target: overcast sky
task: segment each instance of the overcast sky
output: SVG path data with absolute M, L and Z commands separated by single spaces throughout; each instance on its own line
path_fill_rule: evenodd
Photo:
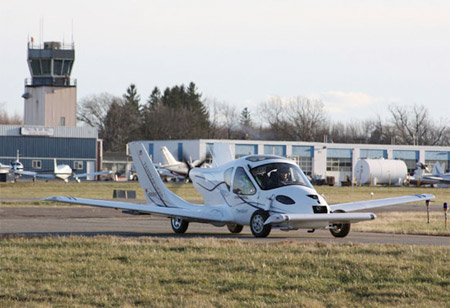
M 36 41 L 63 41 L 70 44 L 74 38 L 76 58 L 72 75 L 78 82 L 78 100 L 90 95 L 105 92 L 121 96 L 131 83 L 135 83 L 143 101 L 156 85 L 161 89 L 193 81 L 205 98 L 226 102 L 237 106 L 239 110 L 246 106 L 256 112 L 257 105 L 273 95 L 284 97 L 303 96 L 322 100 L 332 120 L 361 120 L 377 114 L 386 116 L 388 104 L 425 104 L 435 119 L 450 118 L 450 1 L 361 1 L 263 1 L 166 0 L 104 1 L 19 1 L 3 1 L 0 7 L 0 102 L 10 113 L 23 114 L 24 79 L 30 77 L 27 62 L 27 39 L 32 36 Z M 44 25 L 43 36 L 40 30 L 41 18 Z

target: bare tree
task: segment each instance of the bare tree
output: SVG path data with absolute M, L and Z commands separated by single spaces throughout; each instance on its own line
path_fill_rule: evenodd
M 287 98 L 273 97 L 261 104 L 260 116 L 270 127 L 276 134 L 278 139 L 295 140 L 312 141 L 316 141 L 320 140 L 327 129 L 326 121 L 327 119 L 322 101 L 317 100 L 313 100 L 301 97 Z
M 108 112 L 112 104 L 115 102 L 119 105 L 122 105 L 122 98 L 114 96 L 108 93 L 101 93 L 101 94 L 89 96 L 84 98 L 78 103 L 79 105 L 77 113 L 77 119 L 82 122 L 92 127 L 96 127 L 99 131 L 99 135 L 102 139 L 106 135 L 105 128 L 105 120 Z
M 447 130 L 446 125 L 441 124 L 435 125 L 429 115 L 428 109 L 422 105 L 402 106 L 392 105 L 388 107 L 392 117 L 391 122 L 395 130 L 397 141 L 402 144 L 419 145 L 440 145 Z
M 14 115 L 10 116 L 4 109 L 4 104 L 0 104 L 0 124 L 2 124 L 17 125 L 22 124 L 22 119 L 16 112 Z

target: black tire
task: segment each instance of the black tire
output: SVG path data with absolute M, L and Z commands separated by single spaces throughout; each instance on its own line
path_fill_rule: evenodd
M 253 214 L 250 221 L 250 226 L 252 233 L 255 237 L 261 237 L 259 238 L 267 237 L 269 234 L 271 230 L 271 224 L 264 225 L 264 223 L 270 215 L 265 211 L 261 210 L 256 210 Z
M 227 226 L 228 229 L 231 233 L 236 234 L 240 233 L 243 229 L 243 225 L 241 225 L 233 223 L 228 223 Z
M 346 237 L 349 233 L 351 229 L 351 224 L 349 223 L 345 223 L 341 224 L 333 224 L 331 228 L 330 227 L 330 232 L 334 237 L 341 238 Z M 336 210 L 335 213 L 345 213 L 345 211 L 341 210 Z
M 171 224 L 172 228 L 175 233 L 181 234 L 185 233 L 188 228 L 189 224 L 189 222 L 180 218 L 176 217 L 172 218 L 171 219 Z

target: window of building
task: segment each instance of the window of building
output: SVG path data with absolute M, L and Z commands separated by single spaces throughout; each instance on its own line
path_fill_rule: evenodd
M 312 159 L 314 151 L 314 147 L 310 146 L 292 146 L 292 154 L 290 158 L 295 161 L 305 174 L 310 175 L 312 175 Z
M 37 76 L 41 75 L 41 71 L 40 62 L 39 60 L 31 60 L 31 66 L 33 73 L 33 75 Z
M 53 66 L 54 71 L 54 75 L 62 75 L 62 72 L 63 60 L 54 60 L 54 68 Z
M 327 171 L 335 171 L 348 172 L 352 172 L 352 150 L 350 149 L 327 149 Z
M 42 70 L 42 74 L 45 75 L 50 75 L 51 73 L 51 61 L 49 60 L 41 60 Z
M 42 167 L 42 161 L 40 160 L 32 160 L 32 168 L 35 169 L 41 169 Z
M 264 145 L 264 154 L 274 155 L 286 157 L 286 146 L 284 145 Z
M 425 163 L 431 171 L 432 171 L 435 164 L 437 163 L 442 166 L 444 167 L 444 172 L 449 172 L 449 168 L 450 152 L 446 151 L 425 151 Z
M 61 126 L 65 126 L 66 123 L 65 118 L 66 117 L 61 117 L 60 120 L 60 124 Z
M 350 158 L 327 158 L 327 171 L 332 171 L 351 172 L 352 170 L 352 159 Z
M 244 156 L 258 154 L 257 151 L 258 146 L 254 144 L 236 144 L 235 147 L 235 158 L 239 158 Z
M 206 163 L 207 163 L 211 164 L 213 159 L 213 152 L 214 144 L 212 143 L 206 143 L 206 155 L 205 160 L 206 158 Z
M 83 168 L 83 161 L 74 161 L 74 170 L 82 170 Z
M 394 150 L 393 153 L 393 158 L 395 159 L 399 159 L 404 161 L 407 167 L 407 170 L 409 174 L 413 174 L 416 168 L 416 165 L 419 159 L 419 151 L 411 150 Z
M 363 159 L 374 159 L 387 158 L 387 150 L 377 149 L 361 149 L 360 152 L 360 158 Z

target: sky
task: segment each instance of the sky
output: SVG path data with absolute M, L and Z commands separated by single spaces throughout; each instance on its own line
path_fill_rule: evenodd
M 269 100 L 271 96 L 290 97 L 301 96 L 322 101 L 330 120 L 347 122 L 377 117 L 388 118 L 388 105 L 426 105 L 435 120 L 450 119 L 450 1 L 411 1 L 382 0 L 336 1 L 198 0 L 127 0 L 55 1 L 51 0 L 29 1 L 2 1 L 0 9 L 0 105 L 11 114 L 23 115 L 24 78 L 30 78 L 27 62 L 27 42 L 31 36 L 36 41 L 61 41 L 69 45 L 74 40 L 76 57 L 72 75 L 77 81 L 78 100 L 105 92 L 121 97 L 132 82 L 136 85 L 142 101 L 146 100 L 155 86 L 164 89 L 193 81 L 204 99 L 228 103 L 240 110 L 247 106 L 255 115 L 260 103 Z

